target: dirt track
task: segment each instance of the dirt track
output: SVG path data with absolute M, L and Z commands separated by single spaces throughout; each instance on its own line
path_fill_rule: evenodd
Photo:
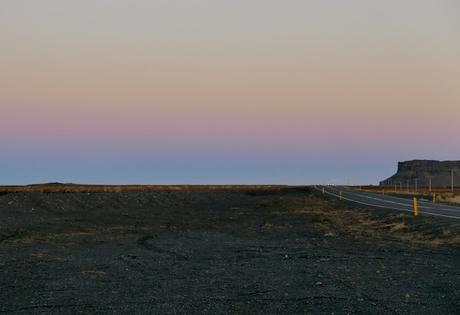
M 0 313 L 122 313 L 206 313 L 213 314 L 236 313 L 280 313 L 345 314 L 349 313 L 408 314 L 456 314 L 460 309 L 460 225 L 438 218 L 416 218 L 397 212 L 363 208 L 327 199 L 307 188 L 264 188 L 248 190 L 218 190 L 105 193 L 13 193 L 0 195 Z

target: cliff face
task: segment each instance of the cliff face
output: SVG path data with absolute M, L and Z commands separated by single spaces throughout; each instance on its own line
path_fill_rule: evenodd
M 418 184 L 420 187 L 429 185 L 429 178 L 431 177 L 433 187 L 450 187 L 451 183 L 451 170 L 454 170 L 454 186 L 460 186 L 460 161 L 446 161 L 424 160 L 414 160 L 412 161 L 398 162 L 398 169 L 396 174 L 380 182 L 380 185 L 400 185 L 400 182 L 404 188 L 409 183 L 412 187 L 415 183 L 415 180 L 418 179 Z

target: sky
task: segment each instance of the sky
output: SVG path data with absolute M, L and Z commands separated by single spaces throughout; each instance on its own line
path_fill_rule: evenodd
M 265 0 L 136 0 L 27 1 L 23 0 L 2 0 L 0 4 L 0 184 L 26 184 L 43 182 L 173 184 L 251 184 L 374 183 L 393 174 L 399 161 L 414 159 L 460 160 L 460 3 L 456 0 L 351 0 L 347 1 Z

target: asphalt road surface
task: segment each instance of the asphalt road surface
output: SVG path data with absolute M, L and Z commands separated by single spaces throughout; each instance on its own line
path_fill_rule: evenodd
M 344 200 L 363 205 L 392 210 L 411 212 L 413 211 L 413 200 L 411 199 L 404 198 L 387 195 L 383 195 L 378 193 L 356 190 L 340 186 L 317 186 L 317 189 L 322 190 L 323 188 L 326 195 L 332 196 L 339 198 L 341 191 Z M 439 203 L 435 204 L 428 200 L 418 199 L 419 214 L 442 217 L 460 220 L 460 207 L 443 204 Z

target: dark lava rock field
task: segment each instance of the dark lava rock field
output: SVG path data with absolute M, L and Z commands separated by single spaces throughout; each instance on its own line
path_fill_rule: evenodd
M 422 217 L 414 218 L 409 214 L 361 207 L 325 198 L 310 187 L 275 188 L 94 193 L 10 193 L 0 195 L 0 312 L 11 314 L 342 314 L 460 314 L 460 222 L 439 218 Z

